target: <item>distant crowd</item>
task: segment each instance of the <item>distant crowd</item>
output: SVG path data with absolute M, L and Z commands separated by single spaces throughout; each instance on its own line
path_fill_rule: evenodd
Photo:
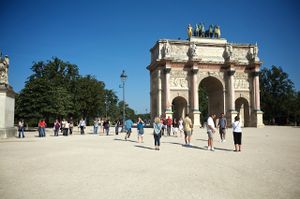
M 193 126 L 192 121 L 187 113 L 186 118 L 181 118 L 177 121 L 176 119 L 171 119 L 171 117 L 164 118 L 156 117 L 153 124 L 153 133 L 155 150 L 160 150 L 160 140 L 161 136 L 172 136 L 170 135 L 184 137 L 184 141 L 186 146 L 192 146 L 191 141 L 192 136 L 193 132 Z M 208 139 L 207 149 L 214 152 L 214 135 L 219 127 L 220 142 L 226 142 L 226 136 L 227 122 L 226 118 L 222 112 L 218 118 L 217 118 L 216 114 L 210 114 L 208 118 L 206 124 Z M 65 136 L 72 135 L 73 133 L 74 123 L 72 117 L 68 120 L 63 119 L 60 122 L 57 118 L 53 125 L 53 132 L 54 136 L 58 136 L 60 132 Z M 105 135 L 103 134 L 109 135 L 110 131 L 111 123 L 109 119 L 95 118 L 93 122 L 93 134 Z M 242 133 L 239 116 L 236 116 L 234 122 L 232 123 L 235 152 L 241 152 L 241 147 Z M 134 123 L 131 119 L 127 119 L 124 123 L 124 126 L 122 120 L 115 121 L 115 135 L 117 135 L 121 132 L 125 132 L 125 140 L 129 139 L 132 132 L 132 127 Z M 139 117 L 136 123 L 138 142 L 143 144 L 144 140 L 143 141 L 145 122 Z M 45 120 L 40 120 L 38 124 L 38 131 L 39 137 L 45 137 L 46 133 L 45 129 L 47 126 Z M 18 123 L 18 138 L 24 138 L 24 121 L 21 119 Z M 80 130 L 80 134 L 83 135 L 85 134 L 86 122 L 82 117 L 77 126 Z

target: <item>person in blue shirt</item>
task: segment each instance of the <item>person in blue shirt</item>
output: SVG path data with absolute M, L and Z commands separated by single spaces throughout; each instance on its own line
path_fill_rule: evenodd
M 127 119 L 125 122 L 125 132 L 126 130 L 125 140 L 127 140 L 129 138 L 132 131 L 131 129 L 133 124 L 133 121 L 131 119 Z
M 143 121 L 139 116 L 137 124 L 138 138 L 138 143 L 143 143 L 144 128 L 144 123 Z

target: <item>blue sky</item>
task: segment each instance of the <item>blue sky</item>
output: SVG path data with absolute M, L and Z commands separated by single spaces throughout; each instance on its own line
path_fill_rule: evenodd
M 285 0 L 279 1 L 266 1 L 256 0 L 252 1 L 234 0 L 223 1 L 219 0 L 210 1 L 194 0 L 181 0 L 121 1 L 117 0 L 111 1 L 100 1 L 78 0 L 74 1 L 58 0 L 14 0 L 6 1 L 0 0 L 1 9 L 0 16 L 1 23 L 0 40 L 0 51 L 10 56 L 9 81 L 17 93 L 22 89 L 28 76 L 32 73 L 30 69 L 33 61 L 48 60 L 55 56 L 74 64 L 78 65 L 82 75 L 91 74 L 105 83 L 108 89 L 113 89 L 121 100 L 123 91 L 119 88 L 121 72 L 124 68 L 128 76 L 126 83 L 126 102 L 139 113 L 144 113 L 150 107 L 149 90 L 150 85 L 149 78 L 149 73 L 146 69 L 150 62 L 150 54 L 149 49 L 154 46 L 156 41 L 164 38 L 169 39 L 186 38 L 186 28 L 189 23 L 194 24 L 204 22 L 207 28 L 209 24 L 217 24 L 221 26 L 222 37 L 233 43 L 258 43 L 259 49 L 259 56 L 263 63 L 262 67 L 269 67 L 273 65 L 280 66 L 289 74 L 289 78 L 294 82 L 296 90 L 300 90 L 300 41 L 299 37 L 300 29 L 300 7 L 298 2 Z

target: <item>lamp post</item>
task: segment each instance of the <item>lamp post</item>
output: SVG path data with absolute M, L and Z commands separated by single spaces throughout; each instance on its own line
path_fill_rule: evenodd
M 124 70 L 123 70 L 121 75 L 120 76 L 122 82 L 122 86 L 121 86 L 123 89 L 123 121 L 122 130 L 124 133 L 125 127 L 125 82 L 127 78 L 127 75 L 126 75 Z

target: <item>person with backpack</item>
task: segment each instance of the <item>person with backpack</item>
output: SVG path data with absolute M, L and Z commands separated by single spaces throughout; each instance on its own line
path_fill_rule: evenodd
M 159 117 L 156 117 L 153 124 L 153 132 L 154 140 L 155 150 L 161 150 L 159 149 L 160 145 L 161 132 L 163 124 L 162 125 L 161 121 Z
M 59 121 L 58 120 L 57 118 L 56 121 L 54 123 L 54 136 L 58 136 L 58 133 L 61 126 Z

